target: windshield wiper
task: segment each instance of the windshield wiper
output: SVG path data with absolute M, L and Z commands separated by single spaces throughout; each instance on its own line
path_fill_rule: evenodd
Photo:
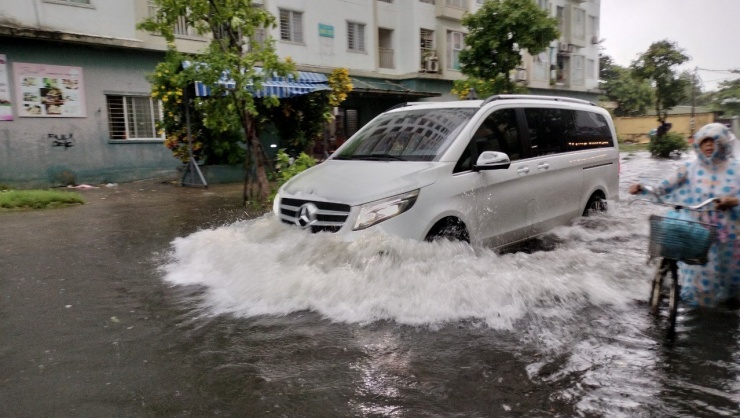
M 408 160 L 399 156 L 388 154 L 363 154 L 359 155 L 353 155 L 349 157 L 342 157 L 345 158 L 356 159 L 360 160 L 381 161 L 395 160 L 396 161 L 408 161 Z

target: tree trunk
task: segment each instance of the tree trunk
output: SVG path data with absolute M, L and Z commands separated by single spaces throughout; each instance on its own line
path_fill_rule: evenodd
M 256 134 L 256 129 L 252 115 L 245 111 L 242 114 L 242 126 L 245 132 L 246 153 L 245 154 L 245 180 L 243 192 L 243 203 L 246 207 L 247 202 L 256 202 L 261 203 L 265 202 L 270 193 L 268 180 L 266 170 L 267 165 L 265 156 L 259 139 Z

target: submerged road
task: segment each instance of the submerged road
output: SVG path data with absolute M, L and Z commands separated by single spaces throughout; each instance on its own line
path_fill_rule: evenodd
M 581 219 L 546 236 L 533 251 L 498 255 L 486 249 L 451 243 L 415 243 L 375 236 L 349 246 L 325 234 L 309 235 L 264 217 L 250 220 L 240 208 L 241 185 L 194 189 L 150 181 L 82 191 L 86 205 L 43 211 L 0 212 L 0 417 L 184 416 L 281 417 L 405 417 L 736 416 L 740 408 L 740 321 L 737 310 L 680 311 L 677 342 L 666 344 L 661 322 L 649 317 L 645 303 L 652 267 L 645 265 L 647 216 L 660 208 L 627 204 L 626 186 L 637 179 L 657 179 L 674 168 L 676 160 L 654 161 L 645 153 L 622 156 L 622 202 L 613 202 L 607 215 Z

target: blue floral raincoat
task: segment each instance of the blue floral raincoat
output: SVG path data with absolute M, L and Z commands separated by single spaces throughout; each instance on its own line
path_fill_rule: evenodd
M 684 163 L 673 176 L 663 181 L 656 187 L 658 194 L 668 195 L 668 201 L 691 205 L 695 205 L 707 199 L 728 196 L 740 197 L 740 162 L 732 157 L 735 138 L 728 128 L 718 123 L 712 123 L 701 128 L 695 135 L 696 140 L 694 144 L 697 154 L 697 159 Z M 679 262 L 679 276 L 682 283 L 681 301 L 696 306 L 714 306 L 728 299 L 740 296 L 740 244 L 737 239 L 737 234 L 740 230 L 740 205 L 728 210 L 707 212 L 691 212 L 693 217 L 701 221 L 718 225 L 718 240 L 711 246 L 707 265 L 689 265 Z M 704 156 L 698 145 L 707 137 L 715 141 L 715 151 L 711 158 Z

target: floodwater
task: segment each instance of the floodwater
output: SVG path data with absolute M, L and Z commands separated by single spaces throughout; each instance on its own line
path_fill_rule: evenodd
M 174 216 L 165 204 L 152 205 L 161 218 L 155 222 L 135 209 L 92 227 L 110 236 L 87 246 L 100 257 L 72 261 L 78 267 L 59 276 L 54 271 L 66 258 L 27 260 L 36 270 L 12 267 L 8 279 L 0 279 L 0 305 L 0 416 L 465 417 L 665 417 L 740 416 L 740 317 L 737 311 L 680 309 L 675 342 L 665 341 L 665 318 L 652 318 L 645 303 L 654 266 L 646 265 L 647 216 L 664 209 L 647 204 L 628 204 L 627 185 L 637 180 L 657 179 L 673 170 L 677 160 L 656 161 L 640 153 L 622 156 L 620 202 L 611 202 L 607 214 L 579 219 L 539 240 L 529 250 L 502 254 L 457 243 L 419 243 L 372 235 L 348 245 L 330 234 L 309 234 L 281 224 L 269 215 L 249 220 L 237 212 L 214 209 L 220 201 Z M 2 250 L 9 240 L 0 241 L 0 256 L 19 264 L 20 250 Z M 29 214 L 12 214 L 11 220 L 26 221 Z M 32 290 L 41 297 L 52 304 L 34 302 Z

